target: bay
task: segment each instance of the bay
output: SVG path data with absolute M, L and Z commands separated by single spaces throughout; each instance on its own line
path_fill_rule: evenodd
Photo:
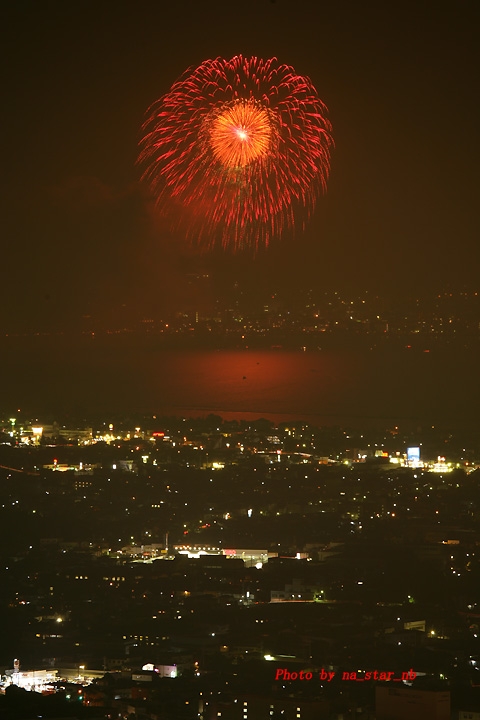
M 477 424 L 480 393 L 478 353 L 473 350 L 438 349 L 429 352 L 395 348 L 311 351 L 274 349 L 264 350 L 166 350 L 138 341 L 134 338 L 101 340 L 90 338 L 14 338 L 3 344 L 0 360 L 2 383 L 0 406 L 4 413 L 20 408 L 37 416 L 44 414 L 135 413 L 154 413 L 158 415 L 199 416 L 214 413 L 228 419 L 264 417 L 275 421 L 301 419 L 318 425 L 385 426 L 392 423 L 437 424 L 458 428 Z

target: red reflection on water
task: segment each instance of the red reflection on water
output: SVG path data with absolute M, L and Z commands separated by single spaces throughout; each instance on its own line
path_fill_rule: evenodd
M 310 352 L 276 350 L 198 351 L 166 351 L 139 342 L 137 338 L 109 338 L 103 341 L 81 338 L 53 344 L 51 339 L 34 337 L 5 342 L 0 359 L 0 369 L 7 380 L 2 387 L 2 406 L 21 409 L 36 416 L 46 413 L 62 417 L 66 413 L 87 415 L 91 413 L 132 412 L 185 416 L 215 413 L 227 419 L 252 419 L 262 416 L 276 421 L 302 419 L 315 424 L 364 426 L 369 423 L 378 427 L 406 421 L 469 427 L 475 422 L 480 396 L 478 377 L 478 354 L 477 350 L 433 349 L 429 353 L 403 348 L 368 350 L 333 350 Z
M 220 351 L 189 354 L 163 353 L 156 358 L 163 369 L 154 382 L 157 401 L 165 410 L 183 410 L 186 414 L 216 412 L 232 418 L 236 416 L 250 419 L 256 416 L 281 415 L 289 419 L 294 416 L 305 417 L 307 406 L 310 412 L 318 415 L 332 411 L 331 403 L 326 401 L 336 395 L 342 374 L 339 362 L 332 362 L 332 356 L 327 354 L 265 351 Z

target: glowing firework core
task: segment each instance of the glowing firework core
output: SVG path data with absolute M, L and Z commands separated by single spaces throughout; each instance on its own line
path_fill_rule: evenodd
M 238 100 L 216 112 L 209 128 L 209 139 L 215 158 L 221 163 L 229 167 L 244 167 L 255 160 L 268 157 L 271 146 L 272 128 L 272 120 L 267 110 L 259 106 L 253 101 Z

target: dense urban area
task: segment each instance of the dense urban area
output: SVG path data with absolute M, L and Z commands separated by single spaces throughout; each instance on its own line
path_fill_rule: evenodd
M 0 455 L 2 564 L 0 568 L 1 676 L 0 717 L 87 717 L 162 720 L 256 720 L 262 718 L 312 720 L 394 717 L 392 706 L 414 718 L 476 718 L 480 708 L 480 549 L 480 439 L 431 426 L 408 431 L 397 425 L 381 431 L 312 426 L 302 422 L 226 421 L 215 415 L 196 419 L 143 416 L 60 420 L 24 417 L 21 411 L 1 420 Z

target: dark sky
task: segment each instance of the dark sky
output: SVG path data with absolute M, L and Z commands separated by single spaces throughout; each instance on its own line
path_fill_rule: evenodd
M 379 290 L 401 297 L 447 285 L 473 287 L 477 281 L 479 258 L 478 190 L 479 144 L 479 5 L 477 0 L 395 2 L 323 2 L 319 0 L 179 0 L 170 4 L 161 0 L 16 1 L 2 4 L 3 98 L 2 129 L 2 289 L 4 317 L 0 324 L 36 327 L 57 318 L 75 324 L 82 314 L 92 313 L 107 319 L 120 311 L 133 317 L 174 307 L 184 273 L 204 267 L 215 275 L 258 284 L 281 283 L 293 292 L 307 284 L 348 292 L 362 289 Z M 218 56 L 240 55 L 275 56 L 312 80 L 329 109 L 336 144 L 328 193 L 320 202 L 305 234 L 279 244 L 259 257 L 195 257 L 152 223 L 150 206 L 139 184 L 135 162 L 144 112 L 189 67 Z

